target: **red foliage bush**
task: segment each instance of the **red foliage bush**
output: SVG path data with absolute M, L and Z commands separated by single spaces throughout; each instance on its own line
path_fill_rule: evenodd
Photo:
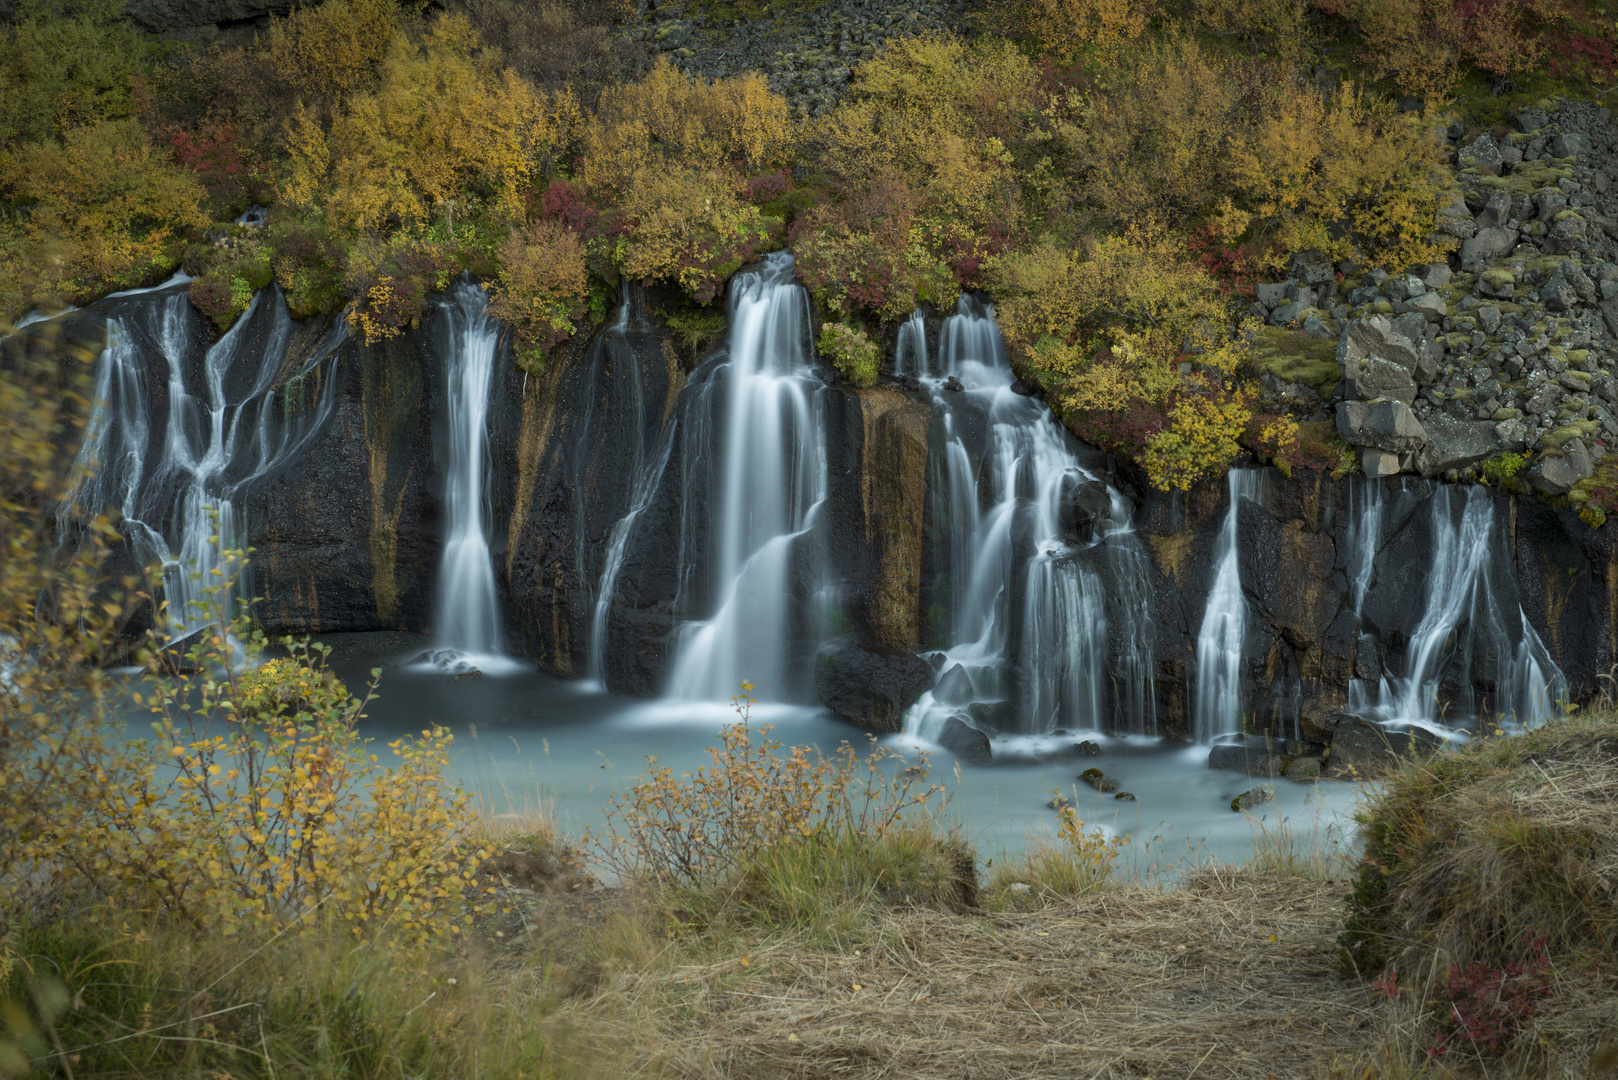
M 754 204 L 762 205 L 787 192 L 793 186 L 790 172 L 782 171 L 762 173 L 746 180 L 744 186 L 746 199 Z
M 558 178 L 552 182 L 542 197 L 539 216 L 545 220 L 560 221 L 581 235 L 587 235 L 593 230 L 600 218 L 600 211 L 587 199 L 582 185 Z
M 1165 408 L 1156 406 L 1137 396 L 1126 410 L 1115 412 L 1076 412 L 1067 417 L 1068 426 L 1082 440 L 1104 450 L 1121 453 L 1133 459 L 1139 458 L 1149 437 L 1169 428 L 1170 422 Z
M 1499 969 L 1480 962 L 1449 971 L 1446 987 L 1448 1031 L 1438 1037 L 1428 1051 L 1436 1058 L 1464 1044 L 1486 1051 L 1498 1051 L 1508 1042 L 1522 1022 L 1532 1016 L 1541 1002 L 1553 993 L 1551 965 L 1545 954 L 1543 938 L 1529 944 L 1529 955 L 1523 963 L 1509 962 Z

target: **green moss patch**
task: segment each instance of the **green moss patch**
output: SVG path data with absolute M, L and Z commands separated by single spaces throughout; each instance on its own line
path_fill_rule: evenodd
M 1269 374 L 1285 382 L 1301 383 L 1316 391 L 1323 398 L 1329 398 L 1344 375 L 1336 360 L 1336 346 L 1334 342 L 1319 340 L 1301 332 L 1278 327 L 1264 327 L 1248 355 L 1248 363 L 1255 374 Z

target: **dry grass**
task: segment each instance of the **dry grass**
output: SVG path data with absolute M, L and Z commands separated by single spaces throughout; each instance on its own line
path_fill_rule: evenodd
M 1333 941 L 1341 926 L 1341 883 L 1227 869 L 1206 869 L 1177 890 L 1126 888 L 1018 914 L 966 915 L 919 909 L 870 909 L 871 932 L 861 949 L 817 950 L 784 936 L 669 943 L 656 963 L 618 970 L 598 994 L 569 1006 L 579 1026 L 606 1035 L 593 1013 L 640 1018 L 623 1036 L 645 1040 L 650 1025 L 658 1030 L 641 1068 L 686 1077 L 880 1077 L 1037 1080 L 1060 1077 L 1311 1077 L 1322 1060 L 1367 1061 L 1376 1053 L 1375 997 L 1367 987 L 1335 977 Z

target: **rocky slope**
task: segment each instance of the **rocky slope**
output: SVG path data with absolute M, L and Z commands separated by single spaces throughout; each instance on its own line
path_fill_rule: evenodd
M 1371 477 L 1407 472 L 1453 480 L 1476 479 L 1479 464 L 1502 453 L 1531 452 L 1536 458 L 1526 478 L 1538 492 L 1581 500 L 1578 483 L 1590 477 L 1618 432 L 1618 383 L 1612 372 L 1618 360 L 1618 168 L 1610 110 L 1568 101 L 1552 111 L 1536 107 L 1517 114 L 1510 134 L 1483 134 L 1460 144 L 1460 126 L 1449 127 L 1456 181 L 1438 210 L 1437 229 L 1460 243 L 1450 261 L 1391 273 L 1388 268 L 1335 267 L 1308 252 L 1295 257 L 1285 281 L 1260 285 L 1250 314 L 1308 337 L 1337 343 L 1333 365 L 1299 365 L 1309 346 L 1296 340 L 1281 363 L 1269 361 L 1264 380 L 1273 401 L 1318 403 L 1317 417 L 1332 416 L 1341 438 L 1360 448 L 1364 473 Z M 1308 371 L 1309 379 L 1295 378 L 1289 367 Z

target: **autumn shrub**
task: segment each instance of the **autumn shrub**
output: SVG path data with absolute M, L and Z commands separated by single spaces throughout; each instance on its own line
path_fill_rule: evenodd
M 11 7 L 11 18 L 0 25 L 0 150 L 17 143 L 52 140 L 75 128 L 135 115 L 135 78 L 149 71 L 158 54 L 152 41 L 129 27 L 121 0 L 22 0 Z
M 1250 247 L 1254 257 L 1273 266 L 1293 251 L 1316 247 L 1335 259 L 1357 257 L 1377 265 L 1414 265 L 1439 255 L 1430 236 L 1440 188 L 1436 146 L 1416 117 L 1399 112 L 1392 103 L 1345 84 L 1329 97 L 1285 69 L 1212 59 L 1191 39 L 1169 39 L 1148 52 L 1105 93 L 1096 95 L 1088 144 L 1094 167 L 1084 181 L 1088 201 L 1097 213 L 1122 225 L 1147 217 L 1171 229 L 1209 228 L 1203 240 Z
M 278 210 L 271 214 L 267 224 L 275 281 L 282 289 L 292 317 L 301 320 L 320 314 L 332 314 L 341 308 L 346 299 L 345 278 L 348 261 L 348 247 L 319 216 L 306 218 L 290 212 Z
M 835 198 L 795 216 L 793 244 L 803 278 L 823 304 L 838 312 L 866 311 L 887 320 L 904 317 L 919 301 L 949 308 L 962 287 L 976 286 L 985 263 L 1006 248 L 1016 231 L 1021 197 L 1014 156 L 1008 145 L 1035 121 L 1039 104 L 1036 68 L 1009 43 L 984 39 L 969 44 L 951 35 L 891 41 L 877 58 L 862 66 L 839 108 L 814 123 L 807 137 Z
M 708 304 L 741 266 L 782 245 L 786 233 L 781 222 L 764 216 L 757 207 L 742 201 L 726 176 L 713 170 L 646 167 L 627 177 L 618 200 L 604 215 L 601 248 L 613 267 L 625 276 L 647 282 L 665 280 L 676 284 L 697 304 Z
M 734 166 L 745 176 L 790 153 L 797 137 L 784 99 L 770 92 L 762 75 L 751 73 L 707 82 L 689 77 L 661 57 L 643 80 L 607 88 L 601 95 L 591 122 L 584 131 L 581 174 L 594 192 L 619 191 L 649 166 L 665 164 L 679 168 L 708 170 Z
M 741 871 L 771 848 L 843 836 L 875 839 L 903 825 L 911 812 L 925 808 L 941 788 L 923 785 L 927 775 L 926 761 L 889 773 L 896 754 L 877 747 L 863 758 L 846 742 L 828 757 L 804 745 L 787 748 L 768 737 L 769 727 L 750 728 L 751 686 L 743 683 L 742 694 L 733 700 L 741 720 L 720 731 L 721 747 L 709 749 L 712 764 L 679 776 L 649 758 L 647 771 L 636 784 L 610 798 L 605 831 L 593 839 L 607 866 L 626 879 L 689 887 L 710 886 Z
M 1550 50 L 1562 47 L 1561 30 L 1569 8 L 1558 0 L 1320 0 L 1315 5 L 1352 22 L 1362 37 L 1361 56 L 1378 78 L 1392 78 L 1403 92 L 1432 102 L 1446 98 L 1463 75 L 1465 63 L 1497 77 L 1526 72 L 1541 64 Z
M 514 327 L 521 343 L 518 360 L 527 370 L 537 371 L 549 349 L 573 335 L 589 294 L 584 244 L 572 230 L 559 222 L 542 220 L 515 231 L 499 248 L 500 278 L 489 312 Z
M 492 209 L 513 216 L 521 212 L 526 188 L 542 170 L 577 111 L 569 94 L 543 96 L 498 63 L 498 57 L 482 48 L 464 15 L 436 19 L 419 45 L 400 33 L 393 37 L 384 58 L 376 91 L 353 94 L 325 130 L 317 113 L 300 105 L 289 122 L 285 139 L 290 163 L 280 194 L 295 207 L 322 206 L 335 224 L 352 229 L 370 230 L 430 220 L 469 187 L 482 193 Z
M 1140 461 L 1158 488 L 1187 490 L 1199 482 L 1219 477 L 1244 453 L 1241 438 L 1252 416 L 1252 397 L 1244 392 L 1227 393 L 1206 382 L 1202 388 L 1193 386 L 1181 391 L 1167 413 L 1168 427 L 1147 437 Z
M 188 286 L 188 294 L 194 306 L 213 321 L 220 330 L 226 329 L 249 308 L 254 292 L 269 285 L 274 279 L 271 249 L 267 243 L 255 238 L 232 250 L 230 257 L 215 262 Z
M 880 359 L 880 348 L 863 330 L 836 322 L 825 322 L 816 341 L 819 355 L 828 360 L 858 388 L 867 388 L 876 384 Z
M 175 165 L 171 153 L 154 146 L 144 129 L 133 120 L 115 120 L 72 129 L 60 139 L 23 144 L 0 154 L 0 191 L 28 210 L 16 230 L 41 249 L 59 244 L 65 266 L 63 286 L 67 299 L 83 303 L 113 288 L 145 283 L 173 270 L 192 232 L 208 224 L 203 209 L 205 192 L 192 173 Z
M 1158 13 L 1158 4 L 1153 0 L 1015 0 L 997 4 L 1012 31 L 1026 38 L 1042 53 L 1060 57 L 1071 57 L 1080 50 L 1091 50 L 1104 58 L 1111 58 L 1123 47 L 1141 37 L 1152 17 Z
M 290 658 L 255 672 L 266 641 L 244 620 L 219 617 L 223 586 L 206 589 L 214 622 L 165 674 L 150 674 L 133 701 L 151 714 L 150 736 L 112 739 L 81 776 L 76 811 L 42 835 L 34 859 L 77 876 L 86 887 L 115 899 L 118 907 L 228 936 L 322 920 L 367 937 L 385 933 L 406 944 L 459 934 L 486 900 L 473 871 L 487 852 L 465 851 L 455 842 L 468 798 L 447 778 L 449 734 L 439 727 L 388 745 L 393 761 L 383 766 L 354 731 L 375 686 L 360 700 L 325 670 L 325 651 L 306 643 L 290 645 Z M 243 556 L 227 557 L 224 581 L 240 571 Z
M 110 519 L 94 507 L 84 517 L 64 513 L 59 501 L 95 463 L 78 455 L 91 405 L 91 366 L 103 343 L 76 339 L 62 323 L 40 323 L 11 334 L 11 326 L 0 323 L 0 956 L 5 954 L 9 905 L 27 879 L 28 851 L 62 815 L 71 815 L 80 792 L 72 780 L 83 761 L 96 759 L 102 744 L 102 719 L 111 706 L 111 690 L 100 669 L 115 662 L 123 584 L 109 578 L 108 557 L 120 538 Z
M 265 50 L 272 69 L 295 94 L 311 101 L 337 101 L 357 91 L 373 89 L 400 22 L 397 0 L 330 0 L 322 4 L 297 8 L 286 17 L 273 20 L 266 35 Z
M 636 81 L 650 68 L 647 48 L 612 31 L 611 23 L 634 16 L 634 5 L 623 0 L 542 0 L 538 3 L 524 3 L 517 0 L 461 0 L 450 8 L 465 13 L 484 42 L 499 51 L 512 70 L 541 90 L 552 92 L 574 89 L 590 105 L 605 87 Z

